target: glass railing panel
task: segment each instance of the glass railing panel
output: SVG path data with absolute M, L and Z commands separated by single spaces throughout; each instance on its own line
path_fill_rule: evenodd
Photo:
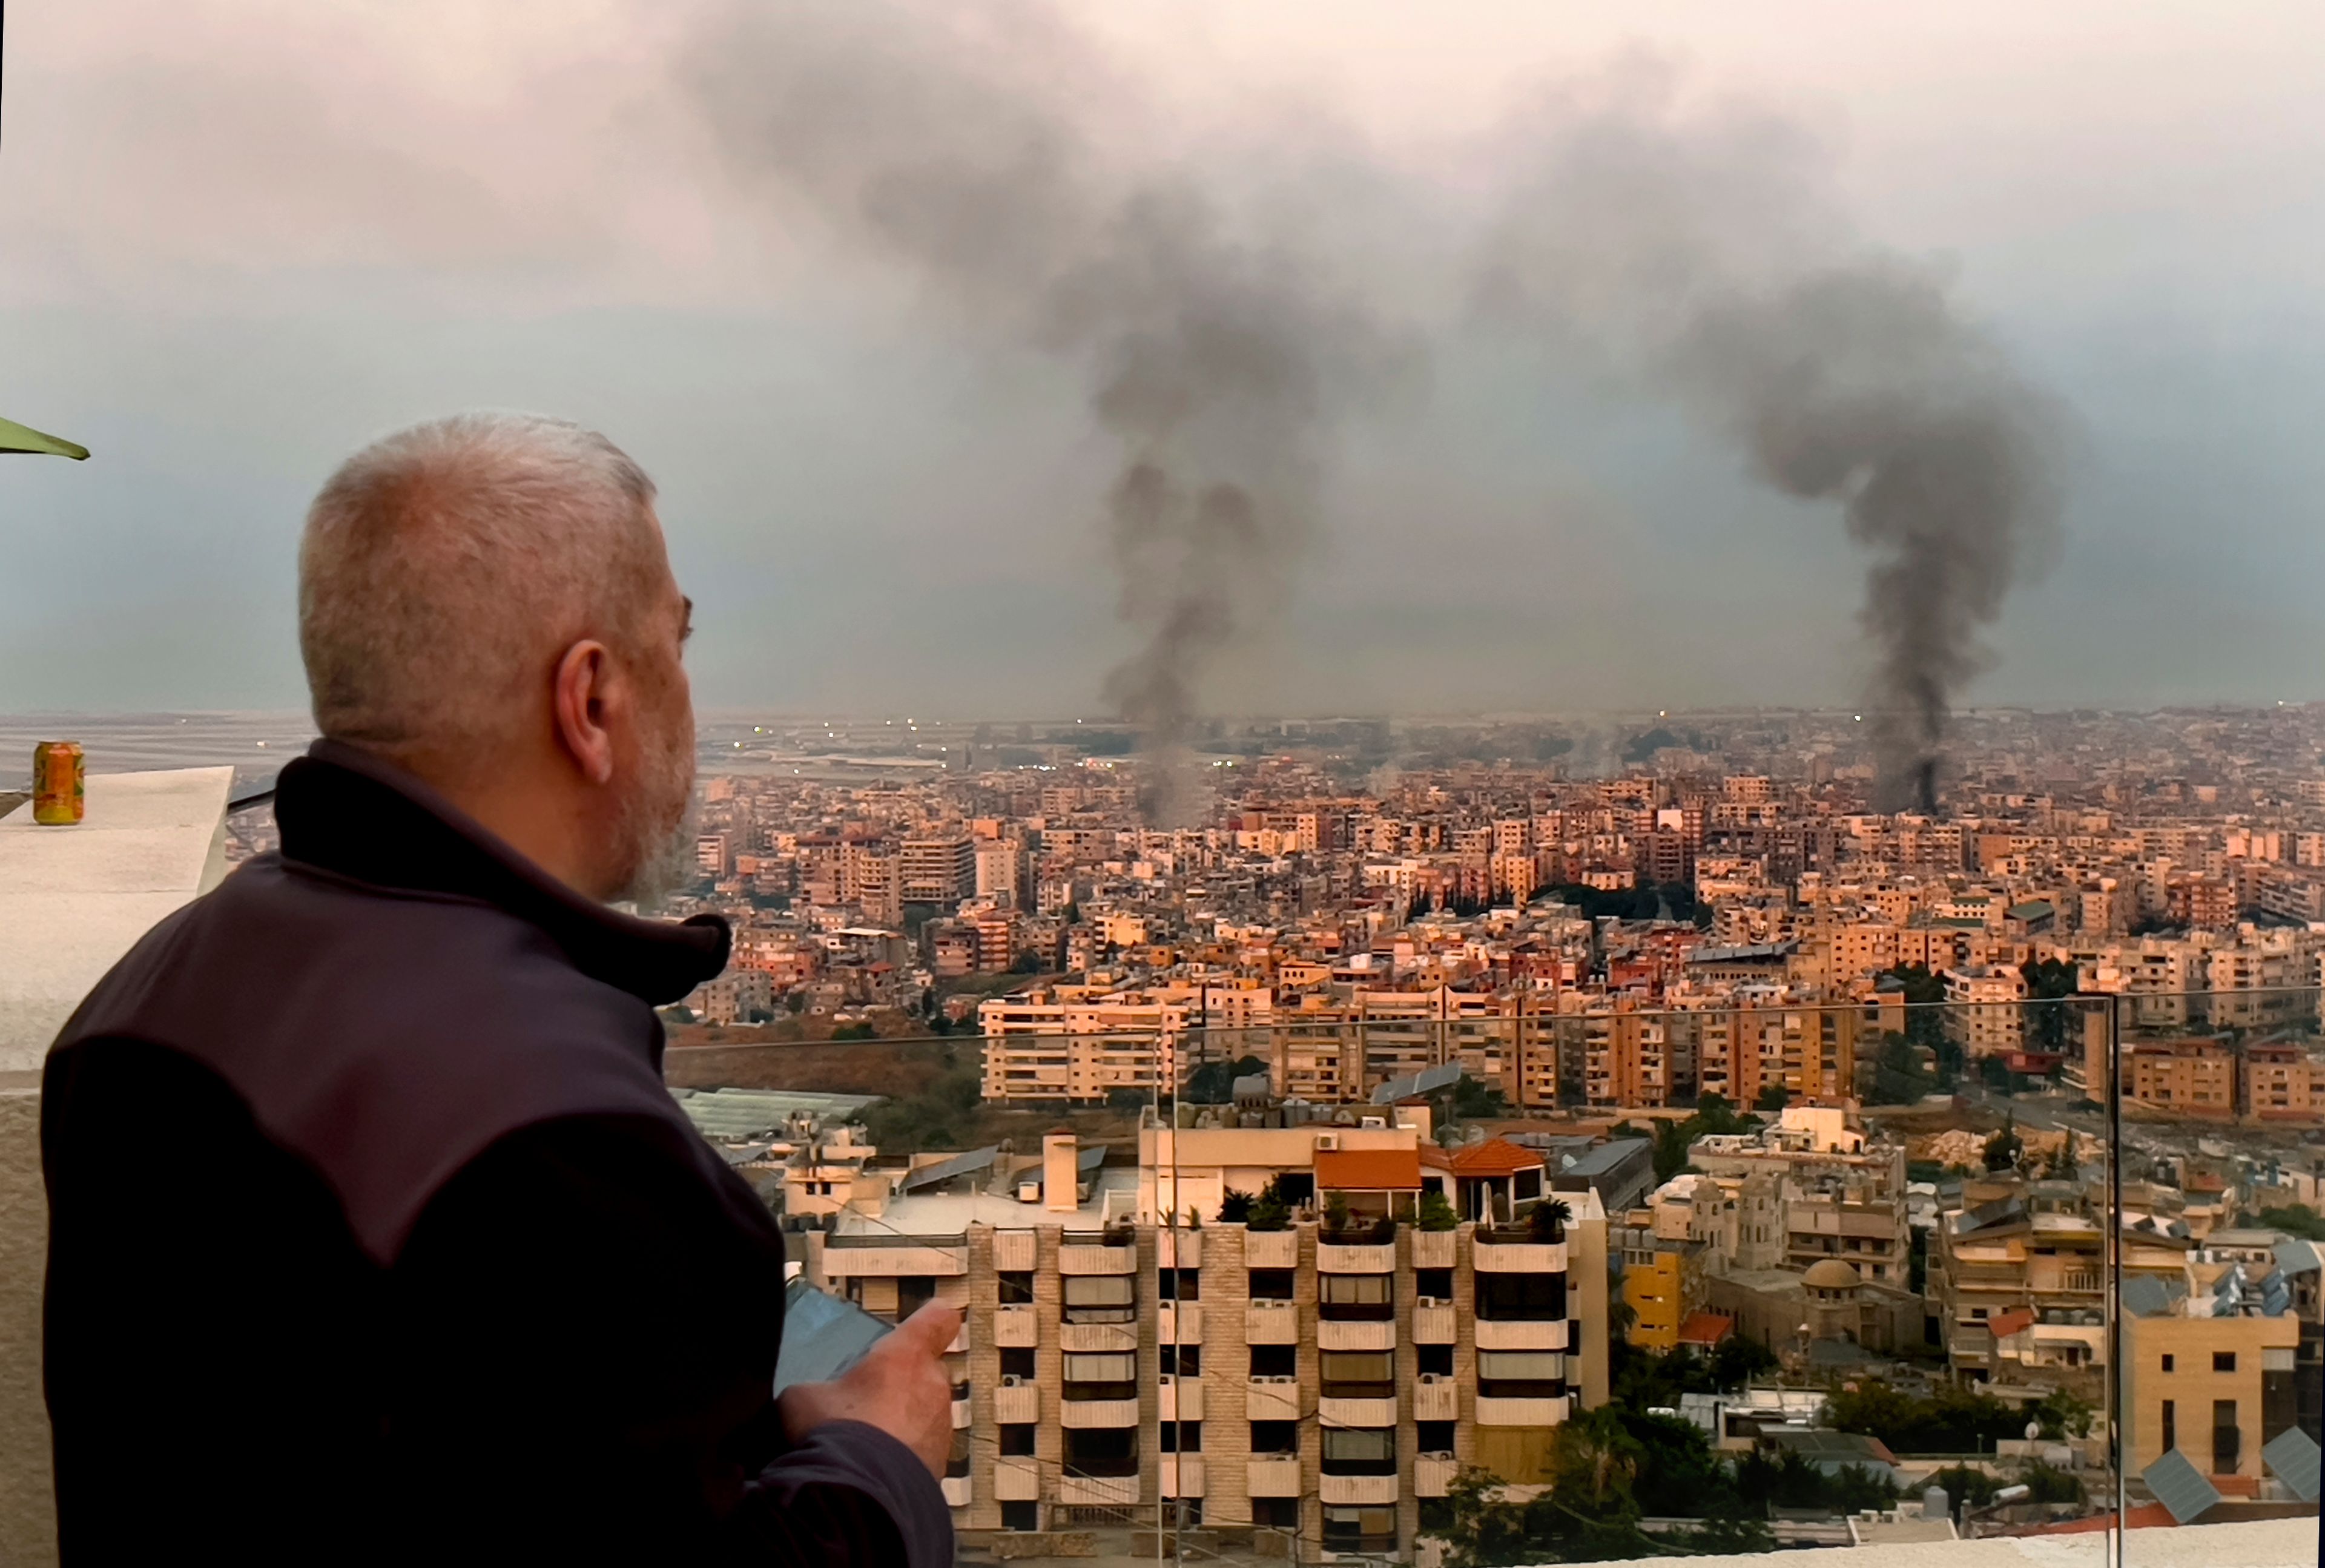
M 2325 1360 L 2320 1360 L 2318 1257 L 2325 1243 L 2318 1185 L 2325 1168 L 2318 1135 L 2325 1118 L 2325 1045 L 2320 1040 L 2320 992 L 2309 987 L 2217 988 L 2196 995 L 2127 995 L 2116 1002 L 2120 1227 L 2115 1293 L 2119 1323 L 2117 1378 L 2125 1563 L 2153 1561 L 2168 1549 L 2156 1529 L 2315 1514 Z M 2291 933 L 2269 933 L 2252 965 L 2215 962 L 2214 976 L 2259 979 L 2275 948 L 2293 949 Z

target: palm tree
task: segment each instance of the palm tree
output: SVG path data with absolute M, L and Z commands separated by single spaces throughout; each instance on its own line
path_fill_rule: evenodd
M 1546 1197 L 1533 1204 L 1528 1213 L 1529 1230 L 1535 1240 L 1553 1243 L 1564 1241 L 1566 1226 L 1572 1217 L 1571 1208 L 1564 1200 Z

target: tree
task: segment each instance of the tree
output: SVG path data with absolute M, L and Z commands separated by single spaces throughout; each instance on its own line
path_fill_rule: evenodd
M 2026 1018 L 2028 1045 L 2034 1049 L 2055 1053 L 2066 1050 L 2070 1008 L 2061 998 L 2073 997 L 2080 988 L 2079 969 L 2075 964 L 2056 959 L 2029 959 L 2020 968 L 2026 984 L 2029 1001 Z
M 1417 1205 L 1415 1216 L 1415 1229 L 1427 1232 L 1442 1232 L 1455 1229 L 1459 1222 L 1458 1213 L 1440 1188 L 1431 1187 L 1423 1192 Z
M 1206 1062 L 1190 1073 L 1181 1093 L 1181 1099 L 1190 1104 L 1227 1104 L 1232 1099 L 1234 1081 L 1237 1078 L 1264 1072 L 1270 1065 L 1263 1057 L 1247 1054 L 1231 1062 Z
M 867 1020 L 839 1025 L 833 1029 L 830 1038 L 833 1042 L 845 1042 L 870 1040 L 877 1037 L 876 1030 Z
M 1987 1172 L 1997 1173 L 2014 1168 L 2023 1153 L 2024 1144 L 2015 1130 L 2015 1116 L 2006 1112 L 2004 1125 L 1984 1146 L 1982 1157 Z
M 1290 1228 L 1294 1204 L 1285 1192 L 1280 1176 L 1272 1177 L 1253 1204 L 1246 1220 L 1247 1229 L 1256 1231 L 1283 1231 Z
M 1323 1211 L 1323 1228 L 1327 1232 L 1337 1236 L 1347 1233 L 1353 1226 L 1349 1204 L 1344 1193 L 1333 1192 L 1328 1195 Z
M 1781 1083 L 1772 1083 L 1765 1086 L 1755 1102 L 1755 1110 L 1772 1112 L 1781 1112 L 1788 1103 L 1791 1092 Z
M 1217 1219 L 1220 1223 L 1247 1223 L 1257 1201 L 1254 1194 L 1230 1188 L 1224 1191 Z
M 1138 1113 L 1153 1101 L 1149 1091 L 1135 1088 L 1124 1087 L 1109 1090 L 1105 1102 L 1110 1110 L 1125 1113 Z
M 2277 1229 L 2294 1237 L 2312 1241 L 2325 1241 L 2325 1219 L 2314 1209 L 2305 1204 L 2296 1202 L 2284 1206 L 2261 1209 L 2256 1218 L 2257 1224 L 2263 1227 Z M 2241 1219 L 2239 1223 L 2253 1223 L 2253 1219 Z
M 1546 1198 L 1536 1202 L 1528 1211 L 1528 1227 L 1530 1234 L 1535 1240 L 1552 1244 L 1565 1240 L 1566 1227 L 1572 1218 L 1571 1206 L 1562 1199 Z

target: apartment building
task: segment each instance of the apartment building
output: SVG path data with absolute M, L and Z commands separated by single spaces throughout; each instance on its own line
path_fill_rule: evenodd
M 903 901 L 938 904 L 949 909 L 975 890 L 977 883 L 977 845 L 970 836 L 964 834 L 905 838 L 898 851 L 898 870 Z
M 1594 1198 L 1580 1194 L 1562 1239 L 1470 1225 L 1437 1232 L 1400 1225 L 1329 1235 L 1307 1210 L 1280 1231 L 1209 1220 L 1199 1227 L 1156 1225 L 1140 1213 L 1154 1172 L 1092 1165 L 1070 1135 L 1055 1135 L 1024 1171 L 1000 1169 L 987 1150 L 979 1168 L 932 1182 L 804 1236 L 804 1276 L 881 1314 L 904 1314 L 932 1296 L 961 1304 L 968 1318 L 952 1353 L 959 1445 L 942 1487 L 968 1542 L 995 1533 L 1149 1526 L 1165 1503 L 1207 1528 L 1274 1530 L 1296 1537 L 1302 1558 L 1320 1550 L 1403 1556 L 1411 1553 L 1423 1508 L 1446 1495 L 1460 1466 L 1476 1463 L 1522 1485 L 1540 1482 L 1557 1425 L 1607 1395 L 1606 1225 Z M 1308 1129 L 1307 1170 L 1320 1197 L 1329 1196 L 1332 1128 Z
M 1664 1354 L 1677 1348 L 1683 1325 L 1706 1304 L 1707 1248 L 1703 1242 L 1659 1236 L 1648 1215 L 1635 1211 L 1630 1223 L 1610 1228 L 1609 1248 L 1620 1259 L 1623 1299 L 1633 1313 L 1627 1341 L 1635 1347 Z
M 1995 1182 L 1968 1183 L 1965 1208 L 1944 1214 L 1930 1238 L 1926 1294 L 1943 1327 L 1950 1364 L 1959 1376 L 1994 1379 L 2008 1360 L 2022 1369 L 2044 1362 L 2068 1372 L 2105 1363 L 2105 1193 L 2072 1182 Z
M 2298 1394 L 2295 1383 L 2302 1324 L 2286 1302 L 2260 1294 L 2223 1302 L 2223 1293 L 2195 1288 L 2183 1295 L 2166 1291 L 2154 1280 L 2132 1280 L 2124 1287 L 2122 1398 L 2131 1473 L 2143 1472 L 2167 1452 L 2177 1449 L 2201 1472 L 2215 1477 L 2256 1478 L 2264 1473 L 2262 1446 L 2297 1423 Z
M 2227 1120 L 2236 1116 L 2238 1072 L 2236 1053 L 2225 1040 L 2191 1038 L 2176 1040 L 2138 1042 L 2122 1052 L 2123 1085 L 2126 1098 L 2180 1116 Z
M 2017 968 L 1980 964 L 1943 970 L 1941 977 L 1945 987 L 1944 1026 L 1971 1058 L 2007 1054 L 2021 1050 L 2024 1041 L 2026 980 Z
M 1108 992 L 1088 987 L 1058 987 L 988 999 L 977 1010 L 985 1039 L 982 1092 L 987 1101 L 1015 1103 L 1095 1104 L 1119 1090 L 1151 1091 L 1160 1083 L 1178 1080 L 1181 1043 L 1192 1023 L 1190 1001 L 1137 992 Z

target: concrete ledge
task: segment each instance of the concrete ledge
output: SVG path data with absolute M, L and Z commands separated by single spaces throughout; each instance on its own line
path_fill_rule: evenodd
M 2124 1568 L 2316 1568 L 2319 1562 L 2319 1519 L 2313 1516 L 2302 1518 L 2135 1530 L 2123 1539 Z M 1991 1538 L 1949 1542 L 1885 1544 L 1876 1550 L 1881 1568 L 2111 1568 L 2117 1537 L 2111 1532 L 2095 1531 L 2083 1534 Z M 1838 1568 L 1853 1559 L 1832 1549 L 1814 1548 L 1752 1554 L 1693 1556 L 1685 1559 L 1689 1568 Z

